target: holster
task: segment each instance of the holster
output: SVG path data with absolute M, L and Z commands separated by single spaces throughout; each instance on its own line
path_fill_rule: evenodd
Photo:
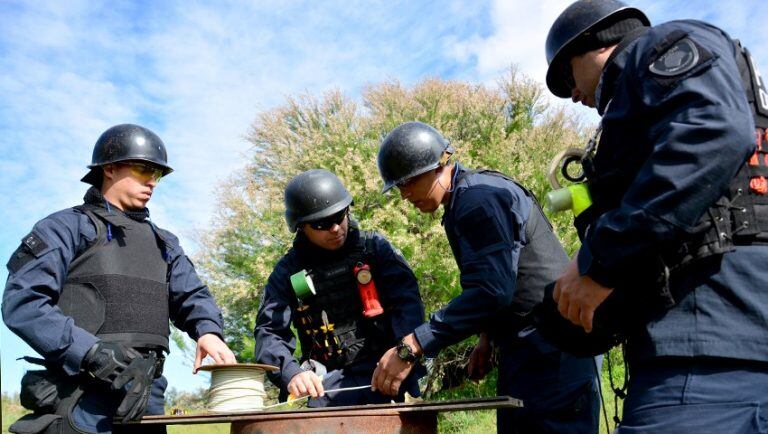
M 82 434 L 82 431 L 75 428 L 71 420 L 71 412 L 75 405 L 82 395 L 84 390 L 79 376 L 68 376 L 59 370 L 54 369 L 28 371 L 22 378 L 22 385 L 20 395 L 20 400 L 23 406 L 34 412 L 22 417 L 9 427 L 9 432 L 21 434 Z
M 68 378 L 61 371 L 45 369 L 27 371 L 22 378 L 21 382 L 20 401 L 23 407 L 39 414 L 54 413 L 62 398 L 70 395 L 77 387 L 77 381 L 73 378 Z

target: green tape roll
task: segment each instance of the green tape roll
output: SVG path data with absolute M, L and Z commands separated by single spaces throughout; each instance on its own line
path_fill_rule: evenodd
M 302 270 L 290 276 L 291 285 L 298 299 L 302 300 L 310 295 L 314 295 L 316 293 L 311 277 L 307 274 L 306 270 Z

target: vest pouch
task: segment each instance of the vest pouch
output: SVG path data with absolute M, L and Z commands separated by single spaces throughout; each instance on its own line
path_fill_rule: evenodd
M 763 204 L 755 204 L 754 207 L 756 217 L 757 225 L 760 230 L 760 232 L 757 237 L 757 241 L 763 242 L 764 243 L 768 242 L 768 203 Z M 768 197 L 765 201 L 768 202 Z
M 106 306 L 104 297 L 94 283 L 87 281 L 71 281 L 66 283 L 58 302 L 59 307 L 65 314 L 74 318 L 77 326 L 82 328 L 93 334 L 98 333 L 104 323 L 105 319 Z
M 53 414 L 27 414 L 12 424 L 9 428 L 9 433 L 26 434 L 63 434 L 63 419 L 61 415 Z
M 32 370 L 26 372 L 22 378 L 21 382 L 20 399 L 22 406 L 37 413 L 53 413 L 61 401 L 61 397 L 67 395 L 77 386 L 73 380 L 62 373 L 49 370 Z

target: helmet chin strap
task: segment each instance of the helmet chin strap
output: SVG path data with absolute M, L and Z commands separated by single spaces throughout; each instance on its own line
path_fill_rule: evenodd
M 442 185 L 441 181 L 440 183 L 440 179 L 438 176 L 437 180 L 436 185 L 439 185 L 444 191 L 444 192 L 448 193 L 452 192 L 452 189 L 450 189 Z
M 446 193 L 450 193 L 453 192 L 453 182 L 447 187 L 443 186 L 440 180 L 442 176 L 442 171 L 448 168 L 446 167 L 449 167 L 444 165 L 440 167 L 440 173 L 432 187 L 427 194 L 429 196 L 438 184 L 442 190 Z

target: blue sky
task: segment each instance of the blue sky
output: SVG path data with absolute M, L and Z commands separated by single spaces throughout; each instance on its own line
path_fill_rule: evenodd
M 241 167 L 251 151 L 244 138 L 257 114 L 283 102 L 286 96 L 337 89 L 356 99 L 365 85 L 393 78 L 407 84 L 432 76 L 491 84 L 514 62 L 528 75 L 542 82 L 546 68 L 543 45 L 549 26 L 570 1 L 378 1 L 235 1 L 219 2 L 161 1 L 73 1 L 23 2 L 7 0 L 0 3 L 0 168 L 0 206 L 5 224 L 0 227 L 0 257 L 4 262 L 36 221 L 59 209 L 80 203 L 86 186 L 78 181 L 90 160 L 93 143 L 103 130 L 114 124 L 130 122 L 148 126 L 165 140 L 175 172 L 161 183 L 149 205 L 155 222 L 179 235 L 188 253 L 197 251 L 196 234 L 204 230 L 214 213 L 216 185 Z M 630 0 L 630 4 L 644 9 L 654 23 L 683 18 L 699 18 L 719 25 L 750 47 L 762 71 L 768 74 L 768 51 L 759 45 L 768 39 L 768 28 L 753 17 L 768 17 L 768 3 L 763 0 L 708 1 Z M 2 391 L 17 391 L 26 364 L 14 360 L 33 351 L 1 325 Z M 191 375 L 191 366 L 176 350 L 170 357 L 167 373 L 172 386 L 184 390 L 207 385 L 207 378 Z M 0 278 L 4 283 L 8 272 L 2 266 Z

